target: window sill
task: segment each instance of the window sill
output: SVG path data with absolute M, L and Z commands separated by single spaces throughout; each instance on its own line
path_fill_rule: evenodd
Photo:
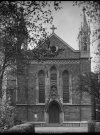
M 45 105 L 45 103 L 36 103 L 36 105 Z

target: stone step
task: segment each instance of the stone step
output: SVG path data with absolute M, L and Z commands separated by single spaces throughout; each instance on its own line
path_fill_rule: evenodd
M 38 133 L 62 133 L 75 132 L 88 132 L 88 128 L 86 127 L 35 127 L 35 132 Z

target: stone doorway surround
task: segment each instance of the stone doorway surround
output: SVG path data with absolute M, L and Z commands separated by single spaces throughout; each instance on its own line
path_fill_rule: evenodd
M 47 103 L 46 102 L 45 111 L 45 120 L 46 124 L 62 124 L 63 122 L 63 108 L 61 103 L 60 100 L 56 99 L 49 99 Z M 49 120 L 51 119 L 48 119 L 51 117 L 49 116 L 53 114 L 49 114 L 53 112 L 51 111 L 50 113 L 50 108 L 51 110 L 53 106 L 53 110 L 54 108 L 57 109 L 59 111 L 58 114 L 59 120 L 54 122 L 53 120 L 53 122 Z M 56 111 L 52 113 L 57 113 L 57 111 Z M 56 120 L 57 120 L 57 119 L 56 118 Z
M 59 123 L 59 117 L 60 111 L 59 110 L 59 106 L 56 102 L 52 102 L 49 106 L 48 112 L 49 116 L 49 123 Z

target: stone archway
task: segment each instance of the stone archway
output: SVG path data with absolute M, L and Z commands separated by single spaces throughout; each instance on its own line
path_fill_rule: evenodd
M 59 123 L 60 121 L 60 108 L 58 103 L 54 101 L 52 101 L 49 105 L 48 111 L 49 117 L 49 123 Z

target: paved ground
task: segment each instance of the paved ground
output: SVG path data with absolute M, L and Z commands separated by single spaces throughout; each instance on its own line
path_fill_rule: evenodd
M 88 131 L 87 127 L 35 127 L 35 132 L 38 133 L 60 133 L 73 132 L 88 132 Z

